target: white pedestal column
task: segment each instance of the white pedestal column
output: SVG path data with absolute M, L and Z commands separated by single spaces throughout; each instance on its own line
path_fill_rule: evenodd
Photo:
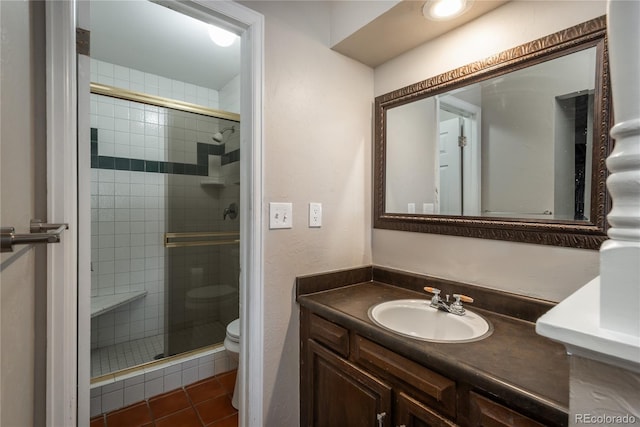
M 611 0 L 608 4 L 607 26 L 608 30 L 612 95 L 616 125 L 611 129 L 611 135 L 615 140 L 615 146 L 606 163 L 611 174 L 607 181 L 607 187 L 611 195 L 613 206 L 607 218 L 611 226 L 608 232 L 610 239 L 603 244 L 600 251 L 600 324 L 602 328 L 634 336 L 640 336 L 640 84 L 640 1 Z

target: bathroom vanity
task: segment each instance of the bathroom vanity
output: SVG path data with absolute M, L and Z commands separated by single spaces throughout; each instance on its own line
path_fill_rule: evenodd
M 297 299 L 300 305 L 300 364 L 301 426 L 563 426 L 568 424 L 569 368 L 564 347 L 536 334 L 534 330 L 535 319 L 552 307 L 552 303 L 464 284 L 376 267 L 365 267 L 355 269 L 297 278 Z M 377 326 L 368 316 L 369 307 L 385 301 L 419 298 L 427 300 L 432 296 L 420 291 L 425 286 L 439 287 L 443 294 L 463 293 L 475 297 L 475 303 L 466 307 L 487 319 L 493 327 L 493 334 L 479 341 L 458 343 L 435 343 L 405 337 Z

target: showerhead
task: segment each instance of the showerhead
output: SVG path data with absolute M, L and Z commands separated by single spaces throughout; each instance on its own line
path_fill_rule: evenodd
M 235 126 L 230 126 L 232 127 L 227 127 L 216 133 L 214 135 L 212 138 L 215 142 L 220 143 L 222 142 L 224 133 L 225 132 L 230 130 L 232 134 L 233 133 L 235 132 Z

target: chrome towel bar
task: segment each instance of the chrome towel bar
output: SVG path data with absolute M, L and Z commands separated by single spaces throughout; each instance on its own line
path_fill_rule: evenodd
M 15 227 L 2 227 L 0 233 L 0 252 L 13 252 L 13 245 L 43 243 L 56 243 L 60 241 L 60 236 L 63 231 L 68 228 L 68 224 L 49 224 L 37 219 L 33 219 L 30 223 L 30 234 L 15 234 Z
M 164 246 L 167 248 L 185 247 L 204 246 L 212 246 L 236 244 L 240 242 L 238 232 L 184 232 L 182 233 L 165 233 L 164 238 Z M 216 240 L 215 238 L 222 238 L 226 237 L 227 239 Z

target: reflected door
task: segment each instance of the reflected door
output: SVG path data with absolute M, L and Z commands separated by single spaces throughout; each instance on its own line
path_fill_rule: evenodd
M 439 152 L 440 166 L 440 186 L 439 190 L 440 200 L 440 214 L 451 215 L 460 215 L 462 212 L 462 197 L 461 162 L 460 149 L 458 143 L 458 139 L 460 135 L 460 126 L 458 118 L 453 118 L 440 122 L 440 148 Z

